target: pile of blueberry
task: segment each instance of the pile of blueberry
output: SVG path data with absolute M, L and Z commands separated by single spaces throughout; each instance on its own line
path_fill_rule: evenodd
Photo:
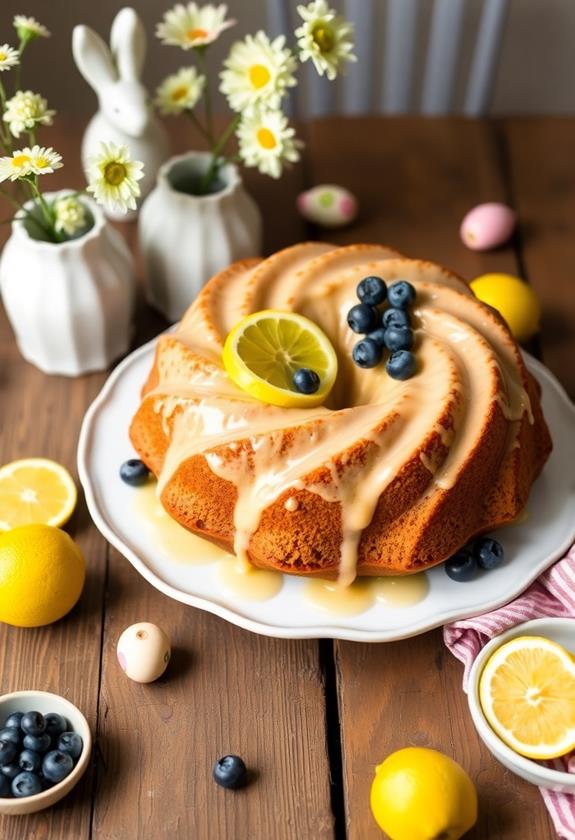
M 504 556 L 504 550 L 499 542 L 489 537 L 481 537 L 465 546 L 445 562 L 445 572 L 453 581 L 466 582 L 474 579 L 479 570 L 490 570 L 495 568 L 503 562 Z
M 385 349 L 391 351 L 386 363 L 386 370 L 390 377 L 399 380 L 406 380 L 413 376 L 416 370 L 416 359 L 411 351 L 414 343 L 414 334 L 411 328 L 408 307 L 415 301 L 415 289 L 410 283 L 404 280 L 397 281 L 388 287 L 383 279 L 377 276 L 368 276 L 361 280 L 357 287 L 357 297 L 361 301 L 349 310 L 347 320 L 349 327 L 356 333 L 366 335 L 353 348 L 352 357 L 356 365 L 363 368 L 373 368 L 381 362 Z M 382 313 L 377 308 L 387 300 L 389 305 Z
M 9 715 L 0 731 L 0 797 L 7 798 L 14 797 L 19 798 L 33 796 L 60 782 L 70 774 L 82 752 L 83 746 L 82 738 L 75 732 L 71 730 L 65 718 L 57 713 L 42 714 L 36 711 L 23 712 L 15 712 Z

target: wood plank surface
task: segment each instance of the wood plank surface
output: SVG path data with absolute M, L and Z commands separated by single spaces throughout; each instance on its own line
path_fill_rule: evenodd
M 0 623 L 0 689 L 1 693 L 32 688 L 50 691 L 63 695 L 81 708 L 94 732 L 96 727 L 104 586 L 107 562 L 107 543 L 93 525 L 82 499 L 67 528 L 80 545 L 87 563 L 87 582 L 80 601 L 69 615 L 52 626 L 36 629 L 18 629 Z M 2 306 L 0 315 L 0 464 L 23 457 L 38 456 L 53 458 L 66 466 L 77 481 L 76 451 L 81 418 L 103 383 L 106 374 L 94 374 L 74 380 L 63 377 L 48 377 L 21 358 Z M 48 837 L 52 840 L 82 839 L 89 836 L 90 829 L 93 776 L 91 768 L 69 797 L 49 811 L 33 817 L 0 817 L 0 839 L 7 840 Z M 70 126 L 62 125 L 53 132 L 53 145 L 66 155 L 66 174 L 63 170 L 54 174 L 54 190 L 80 183 L 81 173 L 76 151 L 78 131 L 69 134 Z M 0 245 L 10 231 L 5 225 L 0 231 Z
M 484 255 L 464 248 L 457 233 L 466 210 L 486 200 L 509 200 L 511 195 L 501 132 L 489 123 L 461 120 L 383 120 L 363 118 L 354 120 L 325 120 L 312 125 L 308 150 L 309 167 L 317 183 L 340 182 L 358 195 L 362 206 L 358 223 L 338 233 L 329 232 L 325 237 L 337 243 L 383 241 L 412 257 L 429 258 L 454 269 L 468 280 L 490 269 L 518 273 L 519 265 L 514 245 Z M 369 790 L 375 767 L 390 752 L 405 745 L 433 746 L 451 755 L 467 769 L 479 788 L 480 818 L 469 838 L 550 838 L 554 833 L 537 790 L 498 765 L 476 736 L 461 685 L 461 666 L 444 648 L 440 629 L 414 639 L 381 646 L 335 642 L 335 651 L 343 759 L 346 831 L 350 840 L 367 840 L 381 836 L 369 810 Z
M 575 121 L 567 119 L 554 119 L 538 120 L 530 118 L 506 121 L 504 128 L 511 187 L 514 203 L 520 215 L 521 223 L 519 242 L 522 271 L 541 299 L 543 306 L 541 342 L 545 364 L 556 374 L 571 397 L 575 399 L 575 170 L 573 164 L 573 150 L 575 146 Z
M 117 552 L 110 550 L 91 523 L 82 500 L 70 530 L 80 541 L 89 562 L 89 581 L 81 602 L 68 619 L 44 630 L 17 630 L 3 627 L 0 666 L 2 692 L 27 687 L 47 688 L 67 695 L 85 711 L 95 734 L 95 772 L 85 778 L 74 794 L 49 812 L 18 819 L 0 818 L 1 840 L 31 837 L 76 840 L 91 837 L 124 840 L 211 838 L 333 837 L 325 719 L 324 682 L 317 641 L 292 642 L 266 639 L 241 630 L 221 620 L 172 601 L 150 587 Z M 2 358 L 2 462 L 27 455 L 45 455 L 62 461 L 75 473 L 75 450 L 82 416 L 106 377 L 104 373 L 72 380 L 45 376 L 21 360 L 5 318 L 0 323 Z M 167 675 L 153 686 L 139 686 L 126 679 L 116 662 L 115 645 L 124 627 L 144 618 L 162 625 L 175 643 L 175 657 Z M 279 185 L 257 175 L 249 180 L 251 189 L 266 219 L 266 249 L 273 250 L 302 238 L 302 223 L 293 211 L 296 195 L 302 187 L 302 169 L 295 169 Z M 218 789 L 210 778 L 214 759 L 232 750 L 241 754 L 260 777 L 246 790 L 236 794 Z M 67 166 L 53 179 L 54 188 L 83 184 L 77 159 L 81 129 L 77 120 L 53 130 L 51 142 L 63 154 Z M 137 345 L 165 325 L 139 300 Z M 190 132 L 177 131 L 174 151 L 184 151 L 194 140 Z M 135 225 L 119 225 L 133 248 L 137 245 Z
M 314 840 L 322 838 L 369 840 L 381 837 L 369 811 L 369 790 L 375 765 L 391 750 L 410 743 L 438 747 L 459 760 L 476 780 L 480 796 L 480 821 L 468 837 L 478 840 L 546 840 L 555 835 L 537 791 L 502 768 L 481 745 L 473 729 L 461 683 L 461 666 L 444 648 L 439 630 L 410 640 L 384 645 L 273 640 L 249 634 L 217 618 L 169 600 L 143 580 L 97 533 L 82 500 L 69 528 L 86 553 L 89 579 L 80 603 L 66 619 L 47 629 L 21 630 L 0 625 L 0 691 L 37 686 L 64 694 L 85 711 L 97 739 L 91 769 L 72 795 L 51 810 L 28 818 L 0 818 L 1 840 L 164 840 Z M 544 304 L 542 343 L 545 360 L 575 396 L 575 299 L 571 279 L 575 245 L 575 184 L 572 166 L 575 120 L 515 120 L 499 125 L 455 119 L 443 120 L 362 118 L 322 120 L 311 127 L 305 161 L 279 182 L 250 173 L 246 182 L 264 214 L 266 253 L 310 236 L 337 242 L 383 241 L 410 255 L 439 261 L 470 278 L 493 268 L 525 275 L 534 286 Z M 21 359 L 3 313 L 0 317 L 0 462 L 28 455 L 45 455 L 61 461 L 75 473 L 75 450 L 82 415 L 107 375 L 101 373 L 73 380 L 45 376 Z M 126 680 L 116 663 L 115 646 L 122 629 L 137 620 L 152 620 L 167 629 L 175 648 L 172 666 L 158 683 L 143 687 Z M 474 254 L 459 243 L 458 225 L 468 207 L 487 199 L 511 200 L 523 219 L 520 234 L 511 246 L 487 255 Z M 328 235 L 305 226 L 293 210 L 299 189 L 323 182 L 343 183 L 358 195 L 362 212 L 355 226 Z M 78 155 L 81 122 L 61 118 L 49 137 L 67 163 L 51 182 L 56 188 L 82 184 Z M 231 751 L 241 753 L 258 776 L 246 791 L 231 794 L 216 787 L 209 776 L 216 756 Z M 164 327 L 164 322 L 139 300 L 137 344 Z M 173 122 L 175 152 L 197 145 L 192 133 Z M 137 238 L 134 224 L 120 227 L 133 249 Z

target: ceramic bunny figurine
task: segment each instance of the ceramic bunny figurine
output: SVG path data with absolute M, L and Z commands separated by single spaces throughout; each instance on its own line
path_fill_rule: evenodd
M 100 109 L 87 126 L 82 143 L 82 159 L 85 168 L 89 157 L 97 152 L 101 141 L 109 141 L 127 146 L 130 150 L 132 158 L 143 161 L 145 176 L 140 182 L 141 202 L 154 185 L 158 168 L 169 155 L 169 141 L 164 128 L 149 106 L 147 92 L 140 80 L 146 48 L 146 38 L 143 24 L 133 8 L 125 7 L 118 12 L 112 24 L 109 48 L 98 34 L 87 26 L 79 25 L 74 28 L 72 42 L 74 60 L 80 72 L 97 94 Z M 112 218 L 133 218 L 134 213 L 119 217 L 109 213 Z

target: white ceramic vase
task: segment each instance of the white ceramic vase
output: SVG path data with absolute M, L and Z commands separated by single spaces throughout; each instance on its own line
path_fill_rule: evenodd
M 19 348 L 24 358 L 46 373 L 74 376 L 91 371 L 104 369 L 115 359 L 127 351 L 130 342 L 135 288 L 133 262 L 131 254 L 121 235 L 107 222 L 100 207 L 88 198 L 82 197 L 93 218 L 93 227 L 77 238 L 58 243 L 35 238 L 34 223 L 16 219 L 12 224 L 12 232 L 0 258 L 0 288 L 6 312 L 14 330 Z M 50 200 L 69 191 L 44 195 Z
M 171 159 L 160 168 L 156 186 L 142 205 L 139 217 L 139 235 L 146 268 L 146 291 L 149 302 L 163 313 L 170 322 L 179 320 L 208 279 L 234 261 L 260 254 L 262 224 L 260 210 L 245 190 L 237 168 L 232 164 L 226 164 L 220 171 L 220 188 L 208 195 L 193 194 L 210 161 L 210 154 L 206 152 L 191 152 Z

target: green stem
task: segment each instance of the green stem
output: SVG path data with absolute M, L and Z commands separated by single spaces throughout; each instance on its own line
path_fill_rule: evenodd
M 20 61 L 16 67 L 15 74 L 15 85 L 14 92 L 18 91 L 20 88 L 21 72 L 22 60 L 21 60 L 29 39 L 20 39 L 18 50 L 20 58 Z
M 206 80 L 203 91 L 206 129 L 207 140 L 212 148 L 214 144 L 214 131 L 210 89 L 207 68 L 207 64 L 205 56 L 205 48 L 199 48 L 197 51 L 199 64 Z
M 212 157 L 210 165 L 200 182 L 200 193 L 206 195 L 221 166 L 224 161 L 220 159 L 221 154 L 229 140 L 239 124 L 241 118 L 241 114 L 236 114 L 229 123 L 216 143 L 212 150 Z
M 4 123 L 3 116 L 6 109 L 6 93 L 2 83 L 0 80 L 0 142 L 2 145 L 5 152 L 11 151 L 12 147 L 11 135 L 8 126 Z
M 37 183 L 35 175 L 34 179 L 24 179 L 29 185 L 34 196 L 37 200 L 42 211 L 47 224 L 47 232 L 49 236 L 53 241 L 57 241 L 57 239 L 54 228 L 54 219 L 51 210 L 39 189 Z
M 36 216 L 22 204 L 19 202 L 12 196 L 4 190 L 0 188 L 0 195 L 12 204 L 17 210 L 19 212 L 23 213 L 28 220 L 33 222 L 43 233 L 51 239 L 53 239 L 53 233 L 51 229 L 44 226 Z
M 186 109 L 185 113 L 187 114 L 195 127 L 208 143 L 211 147 L 213 144 L 213 138 L 209 134 L 207 130 L 199 121 L 195 114 L 190 109 Z

